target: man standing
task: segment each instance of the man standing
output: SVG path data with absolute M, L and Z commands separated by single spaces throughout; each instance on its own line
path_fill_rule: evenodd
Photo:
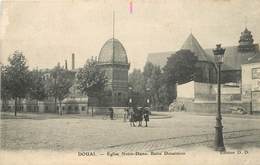
M 113 113 L 113 108 L 111 108 L 113 107 L 109 108 L 110 115 L 110 119 L 113 120 L 114 112 Z
M 125 123 L 127 119 L 127 117 L 128 114 L 127 113 L 128 109 L 124 109 L 123 119 Z
M 149 120 L 149 110 L 147 109 L 145 109 L 144 117 L 145 123 L 146 124 L 145 127 L 148 127 L 147 123 Z
M 135 113 L 133 109 L 134 108 L 130 108 L 129 111 L 129 115 L 130 117 L 129 120 L 131 128 L 133 125 L 135 128 Z

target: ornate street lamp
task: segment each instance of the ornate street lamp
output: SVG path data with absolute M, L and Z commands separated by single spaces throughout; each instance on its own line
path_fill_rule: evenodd
M 217 81 L 218 85 L 218 96 L 217 100 L 218 104 L 216 120 L 215 133 L 215 150 L 220 151 L 225 151 L 225 148 L 223 138 L 223 131 L 222 133 L 223 128 L 221 120 L 222 120 L 221 113 L 221 63 L 222 65 L 224 61 L 224 57 L 225 49 L 221 48 L 221 44 L 217 44 L 215 49 L 213 51 L 215 58 L 216 63 L 218 68 L 218 77 Z

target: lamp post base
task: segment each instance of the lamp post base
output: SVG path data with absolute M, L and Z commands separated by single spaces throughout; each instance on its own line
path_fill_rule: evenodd
M 215 147 L 215 151 L 225 152 L 225 150 L 226 152 L 225 147 Z
M 253 115 L 253 104 L 251 100 L 250 105 L 250 109 L 249 114 L 252 115 Z
M 223 140 L 223 134 L 222 132 L 223 126 L 216 126 L 215 129 L 215 150 L 218 151 L 225 151 L 225 148 Z

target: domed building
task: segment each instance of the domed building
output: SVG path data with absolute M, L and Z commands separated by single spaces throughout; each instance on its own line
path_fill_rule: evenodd
M 128 72 L 130 65 L 128 62 L 127 54 L 125 49 L 121 42 L 118 39 L 112 38 L 105 42 L 105 43 L 102 47 L 99 54 L 98 59 L 98 65 L 101 69 L 105 71 L 105 74 L 108 79 L 105 90 L 110 92 L 110 96 L 108 96 L 108 97 L 110 105 L 108 106 L 119 107 L 126 106 L 128 102 Z

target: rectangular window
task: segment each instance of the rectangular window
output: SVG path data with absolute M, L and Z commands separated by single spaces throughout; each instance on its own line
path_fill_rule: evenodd
M 82 106 L 81 109 L 83 111 L 85 111 L 85 106 Z
M 252 79 L 260 79 L 260 67 L 256 68 L 252 68 Z

